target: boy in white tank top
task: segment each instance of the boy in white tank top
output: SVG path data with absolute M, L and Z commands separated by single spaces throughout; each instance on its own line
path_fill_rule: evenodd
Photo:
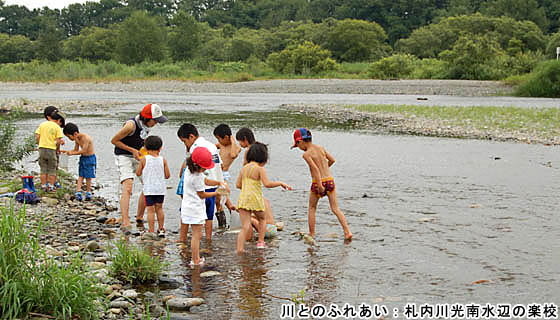
M 155 216 L 157 212 L 158 230 L 158 237 L 165 237 L 164 220 L 163 204 L 166 188 L 165 179 L 170 178 L 170 173 L 166 159 L 159 155 L 162 148 L 162 140 L 157 136 L 150 136 L 146 138 L 144 145 L 148 154 L 141 158 L 136 174 L 138 176 L 142 176 L 143 182 L 143 189 L 148 216 L 148 232 L 155 233 Z

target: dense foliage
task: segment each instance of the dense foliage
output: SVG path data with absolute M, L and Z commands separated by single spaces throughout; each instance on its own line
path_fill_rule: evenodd
M 286 74 L 320 74 L 326 71 L 339 70 L 342 63 L 372 63 L 363 73 L 376 78 L 399 78 L 418 77 L 464 79 L 500 79 L 529 72 L 539 62 L 556 56 L 556 47 L 560 46 L 558 27 L 560 16 L 560 1 L 546 0 L 435 0 L 410 1 L 368 0 L 103 0 L 70 5 L 62 10 L 46 8 L 30 10 L 23 6 L 7 5 L 0 0 L 0 64 L 38 61 L 42 63 L 66 60 L 98 63 L 111 60 L 127 65 L 162 62 L 167 65 L 186 62 L 200 70 L 214 72 L 216 63 L 244 63 L 261 69 L 264 64 L 272 70 Z M 185 73 L 169 67 L 169 76 L 182 77 Z M 304 56 L 314 63 L 302 62 Z

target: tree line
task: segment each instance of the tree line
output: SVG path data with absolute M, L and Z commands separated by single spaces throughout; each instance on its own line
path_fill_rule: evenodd
M 371 76 L 392 77 L 383 70 L 396 65 L 406 73 L 406 64 L 422 62 L 423 67 L 436 74 L 443 69 L 455 69 L 438 76 L 449 78 L 496 78 L 530 71 L 538 62 L 555 56 L 555 48 L 560 45 L 558 26 L 560 15 L 560 1 L 546 0 L 278 0 L 106 0 L 70 5 L 62 10 L 45 8 L 30 10 L 23 6 L 7 5 L 0 0 L 0 63 L 28 62 L 32 60 L 57 61 L 61 59 L 90 61 L 113 60 L 129 65 L 147 61 L 194 61 L 201 67 L 213 61 L 265 62 L 277 71 L 287 73 L 315 73 L 335 69 L 339 62 L 373 62 Z

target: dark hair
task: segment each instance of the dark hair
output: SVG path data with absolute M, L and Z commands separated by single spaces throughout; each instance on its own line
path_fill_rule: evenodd
M 232 136 L 232 132 L 230 127 L 226 124 L 219 124 L 214 130 L 213 132 L 214 136 L 217 136 L 221 138 L 225 138 L 227 136 Z
M 79 130 L 77 125 L 73 123 L 67 123 L 64 128 L 63 130 L 63 134 L 72 136 L 75 133 L 79 133 Z
M 148 150 L 159 150 L 162 146 L 163 144 L 162 139 L 158 136 L 149 136 L 145 139 L 144 144 L 145 148 Z
M 56 121 L 59 120 L 61 120 L 60 127 L 63 128 L 65 127 L 65 117 L 62 116 L 59 112 L 59 110 L 56 110 L 49 115 L 51 118 L 52 119 Z
M 268 160 L 268 150 L 267 145 L 264 144 L 260 142 L 254 142 L 256 143 L 252 144 L 248 151 L 246 156 L 247 162 L 249 162 L 253 161 L 262 164 L 266 163 Z
M 48 116 L 51 116 L 52 113 L 59 110 L 54 106 L 47 106 L 44 110 L 43 112 L 45 119 L 48 119 Z
M 241 140 L 246 140 L 250 145 L 254 144 L 256 140 L 255 139 L 253 132 L 248 128 L 244 127 L 240 129 L 239 129 L 236 134 L 236 140 L 243 141 Z
M 178 129 L 177 134 L 179 138 L 186 138 L 188 139 L 191 134 L 195 136 L 196 137 L 200 136 L 199 135 L 197 128 L 193 125 L 189 123 L 184 123 L 186 124 L 182 124 L 180 128 Z
M 312 141 L 312 137 L 308 137 L 310 138 L 303 138 L 302 140 L 305 142 L 311 142 Z
M 200 172 L 202 171 L 202 167 L 201 167 L 192 161 L 192 156 L 189 156 L 187 159 L 186 163 L 189 171 L 192 173 Z

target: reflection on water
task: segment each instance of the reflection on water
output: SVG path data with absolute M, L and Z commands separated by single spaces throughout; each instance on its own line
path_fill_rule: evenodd
M 185 280 L 183 287 L 161 291 L 163 295 L 203 297 L 207 304 L 193 309 L 189 316 L 194 319 L 204 319 L 219 314 L 232 319 L 278 319 L 284 298 L 289 298 L 305 289 L 305 300 L 310 303 L 337 304 L 383 303 L 391 307 L 402 307 L 405 302 L 428 303 L 524 303 L 557 301 L 560 296 L 560 278 L 556 267 L 560 257 L 558 212 L 560 187 L 560 154 L 555 147 L 483 141 L 387 135 L 360 131 L 350 126 L 334 126 L 294 113 L 282 111 L 252 112 L 242 110 L 235 113 L 169 112 L 170 123 L 154 127 L 153 134 L 164 137 L 163 156 L 167 158 L 172 174 L 164 206 L 168 243 L 152 251 L 170 263 L 169 277 Z M 275 189 L 264 191 L 272 206 L 276 220 L 285 222 L 286 226 L 264 251 L 255 249 L 255 242 L 247 242 L 247 255 L 239 258 L 235 252 L 236 233 L 217 233 L 211 245 L 201 240 L 202 256 L 206 257 L 206 265 L 198 269 L 189 268 L 190 248 L 178 246 L 173 242 L 178 236 L 180 199 L 174 193 L 185 149 L 175 134 L 181 122 L 195 123 L 202 136 L 214 142 L 212 130 L 220 122 L 228 123 L 235 133 L 242 125 L 254 128 L 257 139 L 269 145 L 270 155 L 267 172 L 271 179 L 280 179 L 296 188 L 292 193 Z M 340 205 L 354 234 L 354 241 L 344 245 L 342 230 L 325 200 L 320 202 L 317 213 L 317 246 L 310 247 L 291 233 L 308 230 L 306 220 L 310 176 L 300 150 L 290 150 L 293 129 L 305 125 L 313 132 L 314 142 L 324 146 L 337 160 L 332 169 L 336 182 Z M 81 130 L 93 136 L 98 157 L 98 183 L 103 186 L 97 193 L 116 202 L 118 198 L 118 179 L 113 160 L 110 139 L 132 113 L 92 118 L 72 114 L 70 121 L 77 123 Z M 42 119 L 22 120 L 20 129 L 31 133 Z M 234 178 L 239 171 L 242 161 L 236 160 L 231 170 Z M 201 273 L 212 270 L 221 274 L 202 278 Z M 77 156 L 70 160 L 70 170 L 77 170 Z M 234 212 L 229 218 L 234 226 L 240 220 Z M 483 284 L 471 284 L 482 278 L 490 281 Z M 238 190 L 232 190 L 233 200 L 237 199 Z M 141 187 L 136 184 L 133 200 Z

